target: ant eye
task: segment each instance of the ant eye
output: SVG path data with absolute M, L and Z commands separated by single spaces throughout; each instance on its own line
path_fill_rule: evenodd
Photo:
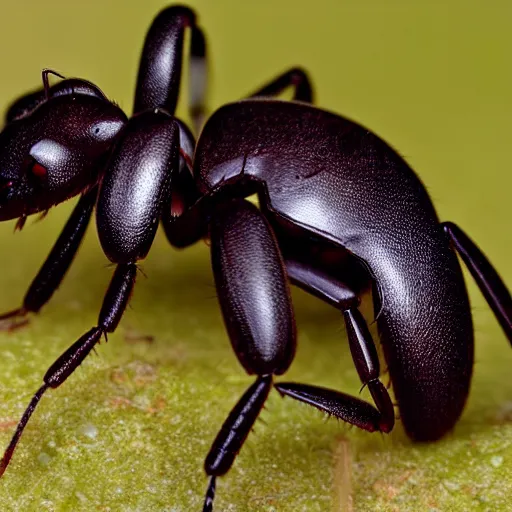
M 45 167 L 38 163 L 38 162 L 34 161 L 31 168 L 31 172 L 35 177 L 40 178 L 45 178 L 47 175 L 48 171 Z
M 47 178 L 48 173 L 48 169 L 37 161 L 33 156 L 28 155 L 25 159 L 23 165 L 26 173 L 29 179 L 35 178 L 38 182 L 43 181 Z

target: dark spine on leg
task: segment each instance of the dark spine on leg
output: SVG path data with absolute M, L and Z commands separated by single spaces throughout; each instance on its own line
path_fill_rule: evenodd
M 233 409 L 224 423 L 211 448 L 205 461 L 205 470 L 208 475 L 217 476 L 224 475 L 231 467 L 235 458 L 253 426 L 266 400 L 272 385 L 272 380 L 271 376 L 258 377 L 254 384 L 248 389 Z
M 113 332 L 116 328 L 125 310 L 133 290 L 137 269 L 134 263 L 128 264 L 119 264 L 116 269 L 104 299 L 101 311 L 99 317 L 99 325 L 104 332 Z

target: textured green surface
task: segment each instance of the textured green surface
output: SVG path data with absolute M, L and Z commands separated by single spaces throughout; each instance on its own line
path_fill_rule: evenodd
M 511 9 L 503 2 L 483 10 L 458 1 L 425 8 L 368 2 L 357 8 L 341 2 L 316 2 L 314 11 L 294 2 L 222 2 L 195 2 L 211 42 L 213 87 L 210 102 L 214 106 L 239 96 L 287 66 L 300 63 L 312 72 L 322 106 L 360 120 L 391 142 L 419 172 L 436 202 L 441 218 L 457 221 L 481 244 L 510 285 L 510 132 L 512 79 L 509 63 Z M 207 247 L 202 244 L 184 253 L 175 252 L 159 236 L 143 268 L 149 279 L 140 276 L 134 298 L 118 332 L 59 389 L 48 393 L 35 413 L 9 469 L 0 483 L 0 509 L 10 511 L 143 511 L 200 510 L 206 483 L 201 464 L 210 444 L 231 407 L 249 383 L 231 351 L 221 321 L 210 273 Z M 411 445 L 399 428 L 390 436 L 370 435 L 350 429 L 299 404 L 272 395 L 268 407 L 229 475 L 219 481 L 217 511 L 342 511 L 507 510 L 507 497 L 512 496 L 512 352 L 472 282 L 470 284 L 477 343 L 475 377 L 467 409 L 453 433 L 440 443 L 424 446 Z M 38 83 L 37 70 L 49 65 L 68 75 L 82 75 L 100 84 L 109 95 L 129 110 L 139 47 L 146 27 L 162 3 L 95 2 L 81 5 L 27 2 L 3 6 L 0 20 L 3 78 L 0 88 L 2 105 L 19 92 Z M 50 305 L 26 329 L 10 334 L 0 333 L 0 443 L 5 447 L 19 418 L 49 365 L 81 334 L 93 326 L 111 272 L 92 228 L 78 259 Z M 358 393 L 359 383 L 348 354 L 339 313 L 300 293 L 295 293 L 300 343 L 297 359 L 286 377 Z M 53 242 L 71 205 L 63 205 L 39 225 L 29 222 L 23 233 L 12 236 L 13 223 L 0 224 L 0 311 L 15 307 Z M 154 335 L 154 343 L 132 340 L 138 333 Z

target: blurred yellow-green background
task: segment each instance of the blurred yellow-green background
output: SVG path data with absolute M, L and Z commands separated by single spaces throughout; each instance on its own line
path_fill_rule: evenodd
M 210 58 L 210 108 L 240 97 L 290 66 L 301 65 L 312 75 L 318 105 L 361 122 L 396 147 L 423 179 L 443 220 L 453 220 L 466 229 L 490 257 L 510 287 L 512 283 L 510 212 L 511 169 L 510 157 L 512 6 L 509 2 L 378 2 L 262 0 L 258 1 L 190 1 L 208 37 Z M 160 235 L 143 267 L 149 279 L 141 279 L 120 330 L 62 388 L 44 397 L 0 486 L 1 510 L 73 510 L 200 510 L 205 483 L 201 461 L 228 411 L 250 381 L 233 357 L 220 319 L 210 273 L 207 247 L 203 244 L 182 254 L 170 249 Z M 264 421 L 242 452 L 230 475 L 218 482 L 218 510 L 250 511 L 345 510 L 506 510 L 512 484 L 512 412 L 511 355 L 508 344 L 473 283 L 469 282 L 476 329 L 477 359 L 472 394 L 460 424 L 447 439 L 433 446 L 411 446 L 399 429 L 388 438 L 357 433 L 302 406 L 272 397 Z M 141 43 L 151 19 L 167 3 L 107 1 L 72 2 L 23 0 L 0 5 L 0 102 L 5 108 L 13 97 L 40 84 L 40 70 L 47 66 L 67 76 L 84 77 L 99 85 L 108 96 L 130 112 Z M 0 441 L 6 446 L 16 422 L 49 365 L 71 343 L 94 324 L 110 273 L 92 225 L 82 251 L 59 292 L 29 328 L 10 334 L 0 333 Z M 357 393 L 359 385 L 345 345 L 338 313 L 299 292 L 295 294 L 300 347 L 289 377 Z M 43 223 L 28 222 L 23 232 L 13 235 L 13 222 L 0 225 L 0 311 L 16 307 L 48 251 L 72 205 L 66 204 L 53 211 Z M 133 332 L 154 335 L 154 343 L 133 341 Z

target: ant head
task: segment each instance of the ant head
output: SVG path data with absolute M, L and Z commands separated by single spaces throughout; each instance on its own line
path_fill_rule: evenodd
M 126 122 L 126 115 L 112 103 L 91 95 L 69 94 L 53 97 L 42 103 L 29 114 L 10 122 L 0 134 L 0 221 L 12 219 L 45 210 L 79 193 L 99 181 L 105 160 L 114 141 Z
M 44 86 L 20 96 L 13 101 L 8 108 L 5 115 L 5 123 L 7 124 L 15 120 L 28 115 L 39 106 L 50 98 L 65 95 L 88 95 L 95 96 L 106 101 L 109 101 L 99 87 L 86 80 L 77 78 L 62 79 L 46 91 Z

